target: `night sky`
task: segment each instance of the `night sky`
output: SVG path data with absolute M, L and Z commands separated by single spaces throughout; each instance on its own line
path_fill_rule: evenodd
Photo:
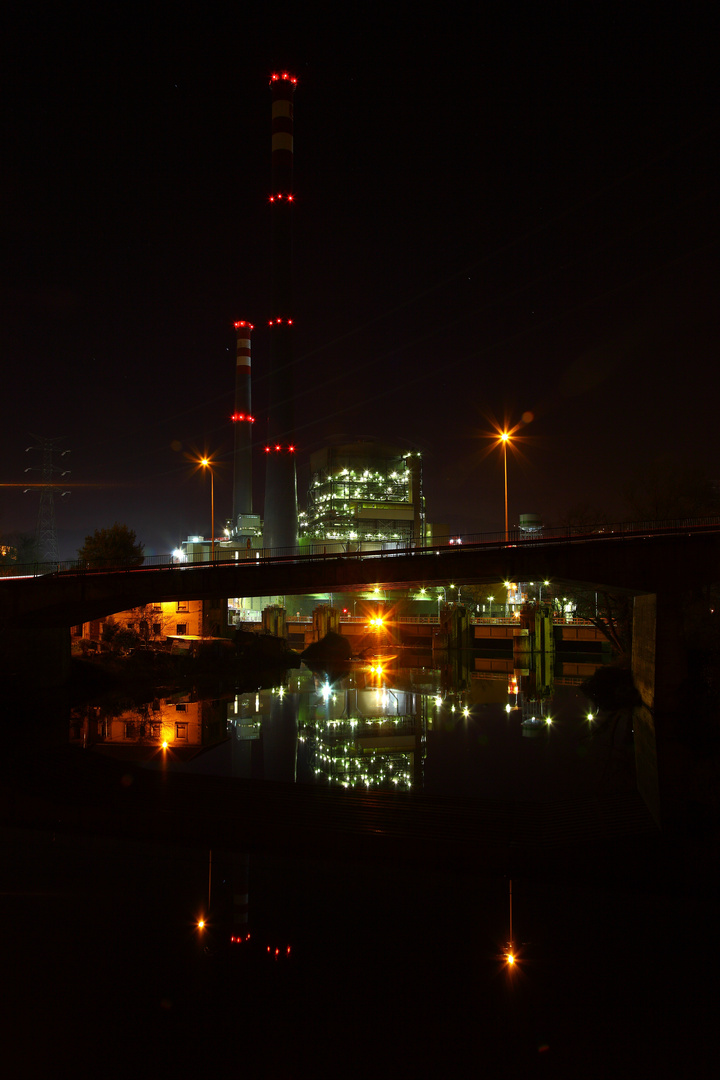
M 674 458 L 717 476 L 718 207 L 717 188 L 718 97 L 711 25 L 697 24 L 694 4 L 541 6 L 445 4 L 410 19 L 392 5 L 40 4 L 29 1 L 0 9 L 2 84 L 0 346 L 2 361 L 0 534 L 34 531 L 39 496 L 21 493 L 39 456 L 24 452 L 38 437 L 64 437 L 72 494 L 56 507 L 61 558 L 73 557 L 86 534 L 117 520 L 133 528 L 149 553 L 166 553 L 192 533 L 210 534 L 209 484 L 188 459 L 209 451 L 218 461 L 215 486 L 216 523 L 230 515 L 236 318 L 253 321 L 253 409 L 258 447 L 254 510 L 261 509 L 269 302 L 270 73 L 284 68 L 295 74 L 295 385 L 300 503 L 309 477 L 308 454 L 335 438 L 378 437 L 424 451 L 428 516 L 459 533 L 503 528 L 502 456 L 484 456 L 493 422 L 523 425 L 523 459 L 509 458 L 510 518 L 532 511 L 554 524 L 583 504 L 625 518 L 627 482 Z

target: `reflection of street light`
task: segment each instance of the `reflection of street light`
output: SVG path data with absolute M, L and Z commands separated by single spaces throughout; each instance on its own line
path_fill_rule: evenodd
M 200 465 L 209 470 L 211 479 L 211 561 L 214 561 L 214 476 L 210 461 L 207 457 L 200 459 Z

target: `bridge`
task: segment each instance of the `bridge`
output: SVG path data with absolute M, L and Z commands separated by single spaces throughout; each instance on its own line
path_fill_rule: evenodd
M 623 524 L 592 534 L 568 530 L 537 538 L 515 539 L 508 543 L 473 537 L 461 544 L 437 543 L 430 547 L 401 548 L 389 551 L 348 551 L 322 549 L 311 553 L 252 554 L 250 559 L 179 564 L 170 556 L 148 559 L 140 566 L 84 569 L 75 565 L 39 575 L 20 574 L 0 579 L 0 627 L 68 627 L 146 603 L 219 597 L 289 595 L 409 586 L 425 587 L 449 583 L 466 584 L 549 579 L 580 584 L 594 589 L 625 590 L 638 594 L 671 591 L 689 575 L 711 575 L 720 554 L 720 519 L 700 519 L 690 522 Z
M 373 587 L 422 586 L 540 580 L 581 583 L 594 589 L 625 590 L 635 595 L 632 658 L 632 673 L 643 703 L 635 709 L 634 724 L 638 788 L 659 824 L 666 819 L 670 800 L 665 779 L 672 769 L 672 731 L 682 714 L 682 692 L 687 673 L 687 657 L 682 635 L 681 595 L 689 580 L 714 581 L 720 560 L 720 518 L 672 522 L 622 524 L 587 533 L 568 530 L 527 538 L 513 536 L 508 543 L 480 537 L 460 544 L 372 552 L 325 550 L 304 554 L 297 552 L 272 553 L 239 561 L 178 565 L 168 557 L 162 564 L 88 571 L 75 566 L 40 575 L 18 575 L 0 580 L 0 661 L 8 673 L 19 672 L 26 681 L 34 678 L 40 663 L 50 664 L 50 652 L 61 634 L 69 652 L 68 627 L 121 610 L 153 602 L 212 597 L 261 596 L 350 591 Z

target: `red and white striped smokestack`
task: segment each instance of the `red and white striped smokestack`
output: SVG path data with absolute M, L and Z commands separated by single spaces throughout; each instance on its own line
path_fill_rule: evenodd
M 285 72 L 272 75 L 270 83 L 272 98 L 272 164 L 270 193 L 272 268 L 271 299 L 272 308 L 269 314 L 270 337 L 268 415 L 268 445 L 266 449 L 266 473 L 264 519 L 264 547 L 269 548 L 292 548 L 296 544 L 298 527 L 293 404 L 292 365 L 293 356 L 292 261 L 293 156 L 294 148 L 293 121 L 293 97 L 297 82 L 295 77 Z
M 251 406 L 251 335 L 253 328 L 252 324 L 246 321 L 238 321 L 233 324 L 236 332 L 236 358 L 235 409 L 232 419 L 234 423 L 234 470 L 233 493 L 233 523 L 235 528 L 240 528 L 239 517 L 252 514 L 252 426 L 254 422 Z

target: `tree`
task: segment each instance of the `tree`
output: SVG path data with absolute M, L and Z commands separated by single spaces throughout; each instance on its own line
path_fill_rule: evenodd
M 120 625 L 110 616 L 105 622 L 102 628 L 102 639 L 104 642 L 111 643 L 119 630 L 120 630 Z
M 714 516 L 720 514 L 720 489 L 717 483 L 706 474 L 703 468 L 683 466 L 672 457 L 653 463 L 642 472 L 635 475 L 626 485 L 625 495 L 633 518 L 637 520 L 653 521 Z
M 632 638 L 633 595 L 620 592 L 610 592 L 606 589 L 594 590 L 568 583 L 564 588 L 564 593 L 574 606 L 575 617 L 589 621 L 609 642 L 616 656 L 630 658 Z
M 570 507 L 560 519 L 560 524 L 566 527 L 572 532 L 582 533 L 603 531 L 608 524 L 610 519 L 606 511 L 588 503 L 579 503 Z
M 16 532 L 6 534 L 0 537 L 0 565 L 8 565 L 13 563 L 19 566 L 29 565 L 38 561 L 38 550 L 35 536 Z
M 87 568 L 140 566 L 144 559 L 144 545 L 136 542 L 136 532 L 127 526 L 116 522 L 111 528 L 95 530 L 94 534 L 85 538 L 84 544 L 78 551 L 78 558 Z

